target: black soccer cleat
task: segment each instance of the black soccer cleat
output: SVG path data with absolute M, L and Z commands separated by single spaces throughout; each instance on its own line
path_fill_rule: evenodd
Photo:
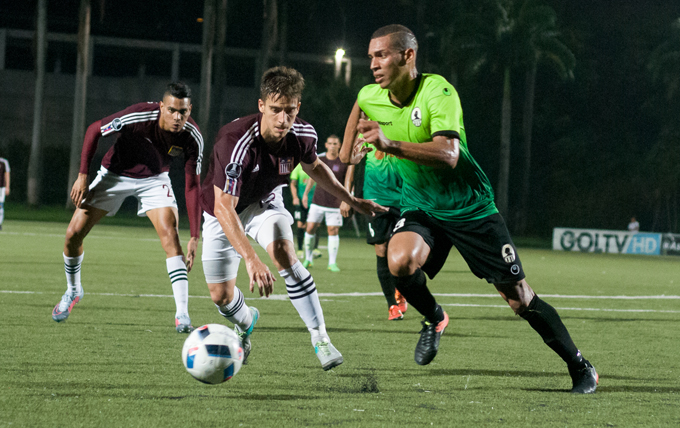
M 592 364 L 587 360 L 583 359 L 581 365 L 573 369 L 569 368 L 569 373 L 572 379 L 573 385 L 570 393 L 583 394 L 588 394 L 595 393 L 599 380 L 599 376 Z
M 439 344 L 440 338 L 448 324 L 449 320 L 448 314 L 444 311 L 444 319 L 438 323 L 431 323 L 425 320 L 421 321 L 423 327 L 420 332 L 420 337 L 415 350 L 415 362 L 419 365 L 427 365 L 434 359 L 437 353 Z

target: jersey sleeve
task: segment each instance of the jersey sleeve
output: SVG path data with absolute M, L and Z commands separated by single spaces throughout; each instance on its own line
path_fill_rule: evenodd
M 159 113 L 159 105 L 156 103 L 137 103 L 123 110 L 113 114 L 101 120 L 101 135 L 106 136 L 116 132 L 120 132 L 125 126 L 132 125 L 139 122 L 157 118 Z
M 446 135 L 460 137 L 462 118 L 462 109 L 459 97 L 455 89 L 447 81 L 442 84 L 438 84 L 433 87 L 433 94 L 428 99 L 428 107 L 430 115 L 430 132 L 433 137 L 440 135 Z
M 301 156 L 300 161 L 309 164 L 313 163 L 317 158 L 317 146 L 318 136 L 313 126 L 307 123 L 301 124 L 294 124 L 295 132 L 298 136 L 301 146 Z
M 203 157 L 204 143 L 202 135 L 198 126 L 190 117 L 185 124 L 184 129 L 189 132 L 189 141 L 185 153 L 185 172 L 188 174 L 192 172 L 197 175 L 201 175 Z
M 213 185 L 221 189 L 225 193 L 236 197 L 240 196 L 240 191 L 243 178 L 242 173 L 249 165 L 251 156 L 248 150 L 244 153 L 238 153 L 239 156 L 234 156 L 237 143 L 237 139 L 234 135 L 227 133 L 216 142 L 214 150 L 213 157 L 215 163 L 214 168 Z

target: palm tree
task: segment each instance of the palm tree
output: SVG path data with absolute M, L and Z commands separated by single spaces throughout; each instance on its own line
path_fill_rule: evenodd
M 548 6 L 540 4 L 540 0 L 488 0 L 482 3 L 472 2 L 476 9 L 471 13 L 461 13 L 449 32 L 443 36 L 442 50 L 448 52 L 447 58 L 454 58 L 449 62 L 462 61 L 463 76 L 475 75 L 485 70 L 502 75 L 502 89 L 499 175 L 496 190 L 496 203 L 500 212 L 507 217 L 508 209 L 508 194 L 510 170 L 512 104 L 512 70 L 518 67 L 527 67 L 527 81 L 524 123 L 525 176 L 522 181 L 527 195 L 530 165 L 531 131 L 533 124 L 533 108 L 535 88 L 536 69 L 541 60 L 549 60 L 564 76 L 571 76 L 574 63 L 574 57 L 567 47 L 559 41 L 556 29 L 556 12 Z M 451 69 L 458 67 L 451 65 Z

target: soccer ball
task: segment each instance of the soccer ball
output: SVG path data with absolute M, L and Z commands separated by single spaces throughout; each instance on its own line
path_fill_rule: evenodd
M 187 371 L 198 381 L 209 384 L 217 384 L 227 381 L 237 374 L 242 365 L 244 353 L 238 335 L 226 326 L 218 324 L 208 324 L 196 329 L 187 337 L 182 350 L 182 361 Z

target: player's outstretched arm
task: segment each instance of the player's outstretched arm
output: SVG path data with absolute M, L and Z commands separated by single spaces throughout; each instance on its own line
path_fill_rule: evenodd
M 356 100 L 347 122 L 342 145 L 339 154 L 340 160 L 344 163 L 354 165 L 359 163 L 367 153 L 373 150 L 371 147 L 367 147 L 357 139 L 358 133 L 357 128 L 360 118 L 367 118 L 359 107 Z
M 384 134 L 378 123 L 373 121 L 360 119 L 357 128 L 364 136 L 359 141 L 370 143 L 377 149 L 404 159 L 407 159 L 419 164 L 436 167 L 446 167 L 455 168 L 457 164 L 460 152 L 459 149 L 459 139 L 452 136 L 439 135 L 434 137 L 432 141 L 421 143 L 415 143 L 392 140 L 388 139 Z
M 234 248 L 245 260 L 246 266 L 250 279 L 249 286 L 251 293 L 254 291 L 254 285 L 257 284 L 260 296 L 269 296 L 273 290 L 273 282 L 276 280 L 265 263 L 262 262 L 249 242 L 239 217 L 235 210 L 239 198 L 225 193 L 219 188 L 213 185 L 215 194 L 215 201 L 214 212 L 227 238 Z
M 356 198 L 348 192 L 345 188 L 335 177 L 329 167 L 317 158 L 312 164 L 301 163 L 303 168 L 307 174 L 323 188 L 337 198 L 345 202 L 358 212 L 369 215 L 373 215 L 380 212 L 386 212 L 388 209 L 368 200 Z

